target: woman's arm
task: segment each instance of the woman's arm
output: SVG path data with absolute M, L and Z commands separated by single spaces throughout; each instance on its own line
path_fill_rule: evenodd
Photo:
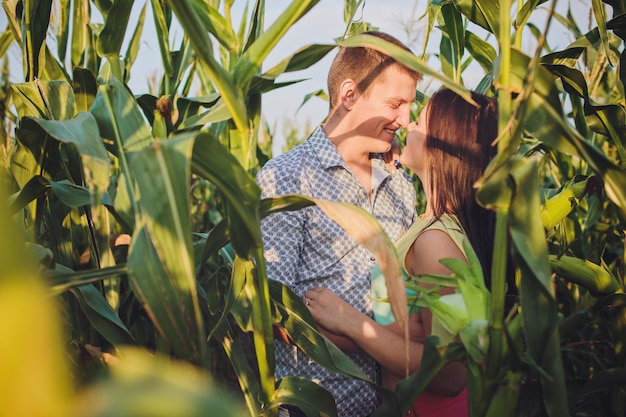
M 405 350 L 404 339 L 397 326 L 383 326 L 364 314 L 355 309 L 331 291 L 326 289 L 316 288 L 304 294 L 310 301 L 308 306 L 317 323 L 331 332 L 348 336 L 367 353 L 388 370 L 401 378 L 405 378 Z M 451 272 L 437 261 L 442 258 L 455 258 L 466 259 L 447 234 L 436 230 L 431 230 L 422 234 L 414 243 L 406 259 L 409 272 L 414 275 L 427 273 L 438 274 L 448 274 Z M 432 316 L 429 310 L 423 309 L 420 313 L 412 315 L 409 321 L 409 372 L 414 373 L 420 368 L 424 348 L 423 341 L 426 336 L 431 334 L 432 326 Z M 466 384 L 466 369 L 461 363 L 450 363 L 431 382 L 429 388 L 438 393 L 452 396 L 458 394 Z M 453 293 L 453 288 L 445 288 L 440 293 Z
M 404 339 L 392 326 L 385 326 L 376 322 L 350 305 L 329 289 L 315 288 L 306 292 L 305 297 L 310 300 L 308 306 L 316 322 L 322 327 L 333 333 L 343 335 L 351 339 L 366 353 L 387 368 L 400 375 L 404 375 L 405 366 Z M 423 345 L 413 340 L 410 344 L 410 372 L 414 372 L 420 367 Z M 418 326 L 416 315 L 411 316 L 412 326 Z M 420 333 L 417 328 L 412 333 Z

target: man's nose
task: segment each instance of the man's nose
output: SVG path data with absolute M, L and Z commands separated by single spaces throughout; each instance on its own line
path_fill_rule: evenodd
M 399 125 L 404 128 L 406 128 L 410 122 L 410 105 L 407 104 L 400 107 L 400 110 L 398 116 L 396 120 Z

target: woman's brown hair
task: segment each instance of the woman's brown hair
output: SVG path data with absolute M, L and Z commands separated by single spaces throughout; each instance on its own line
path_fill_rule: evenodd
M 433 192 L 431 205 L 436 219 L 445 213 L 456 215 L 481 263 L 486 283 L 489 289 L 494 241 L 495 213 L 479 205 L 476 200 L 475 182 L 479 179 L 497 150 L 493 143 L 498 134 L 498 109 L 496 101 L 484 95 L 472 92 L 471 96 L 477 105 L 468 102 L 450 89 L 444 88 L 435 93 L 428 102 L 427 137 L 426 144 L 428 163 L 428 172 L 430 184 L 424 184 Z

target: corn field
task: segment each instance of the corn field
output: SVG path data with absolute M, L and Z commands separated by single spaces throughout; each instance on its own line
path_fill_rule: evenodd
M 297 345 L 320 364 L 353 378 L 368 379 L 342 352 L 319 333 L 305 305 L 287 288 L 266 276 L 259 220 L 269 213 L 317 204 L 351 233 L 347 219 L 361 216 L 360 228 L 369 236 L 362 243 L 381 251 L 375 255 L 395 260 L 393 246 L 372 218 L 353 207 L 297 196 L 262 200 L 253 175 L 271 156 L 271 132 L 263 116 L 262 95 L 292 83 L 278 81 L 279 76 L 311 67 L 339 46 L 363 45 L 378 49 L 468 98 L 468 87 L 499 99 L 498 154 L 477 185 L 479 202 L 497 214 L 496 240 L 491 288 L 485 288 L 474 262 L 454 270 L 454 278 L 476 283 L 464 296 L 471 301 L 457 342 L 441 349 L 432 338 L 427 339 L 422 369 L 402 381 L 393 393 L 371 382 L 385 402 L 372 416 L 402 415 L 436 372 L 449 361 L 462 360 L 467 364 L 471 416 L 626 416 L 626 304 L 624 266 L 626 203 L 626 0 L 581 1 L 594 25 L 583 32 L 571 13 L 555 13 L 556 1 L 431 0 L 422 19 L 427 32 L 420 50 L 432 50 L 433 41 L 439 53 L 413 55 L 382 40 L 361 34 L 370 25 L 352 20 L 366 1 L 344 0 L 345 36 L 338 32 L 335 44 L 309 44 L 267 70 L 264 60 L 295 23 L 320 0 L 291 0 L 274 22 L 265 21 L 265 0 L 247 3 L 242 21 L 232 22 L 233 0 L 151 0 L 143 5 L 137 21 L 130 20 L 134 0 L 6 0 L 1 3 L 8 22 L 0 36 L 3 70 L 0 80 L 0 196 L 0 308 L 0 416 L 277 416 L 279 404 L 297 405 L 310 416 L 337 416 L 332 396 L 314 382 L 295 377 L 275 380 L 272 324 L 281 323 Z M 152 92 L 131 91 L 127 83 L 142 41 L 145 18 L 155 20 L 163 75 Z M 514 264 L 520 301 L 510 312 L 505 309 L 505 271 Z M 547 39 L 554 26 L 567 29 L 575 40 L 562 50 L 552 50 Z M 8 49 L 19 45 L 22 82 L 9 82 L 11 58 Z M 478 86 L 465 86 L 463 73 L 472 64 L 484 73 Z M 174 22 L 184 30 L 184 39 L 174 46 L 170 31 Z M 396 260 L 385 271 L 390 285 L 400 279 Z M 550 11 L 543 28 L 532 22 L 540 7 Z M 428 99 L 429 91 L 421 91 L 413 109 L 415 118 Z M 389 297 L 396 306 L 405 302 L 403 286 Z M 530 33 L 533 45 L 525 45 L 523 33 Z

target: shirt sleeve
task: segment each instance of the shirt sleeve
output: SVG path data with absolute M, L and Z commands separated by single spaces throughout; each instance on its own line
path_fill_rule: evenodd
M 266 263 L 267 278 L 279 281 L 293 289 L 297 282 L 298 270 L 304 238 L 304 219 L 303 210 L 296 211 L 285 211 L 271 214 L 261 220 L 261 229 L 264 248 L 264 255 Z M 257 174 L 257 182 L 262 191 L 261 198 L 266 198 L 289 194 L 302 194 L 297 177 L 275 166 L 267 166 Z

